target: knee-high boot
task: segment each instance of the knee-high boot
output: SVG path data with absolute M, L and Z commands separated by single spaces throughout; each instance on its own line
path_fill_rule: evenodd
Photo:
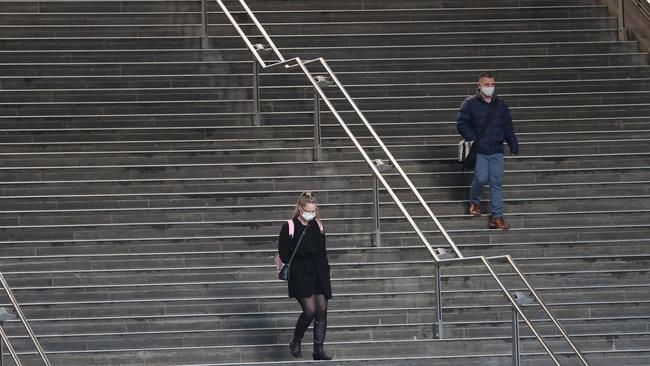
M 302 358 L 301 347 L 301 342 L 305 332 L 311 322 L 311 319 L 307 319 L 304 313 L 301 313 L 296 323 L 294 334 L 291 340 L 289 345 L 290 351 L 293 356 L 297 358 Z
M 323 348 L 325 337 L 327 325 L 327 320 L 316 320 L 314 323 L 314 345 L 313 360 L 330 360 L 333 358 L 326 354 Z

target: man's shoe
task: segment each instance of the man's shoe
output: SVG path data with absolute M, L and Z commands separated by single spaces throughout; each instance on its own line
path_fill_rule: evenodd
M 492 229 L 508 230 L 510 227 L 506 223 L 502 216 L 497 218 L 493 218 L 491 219 L 489 224 L 489 228 Z
M 475 217 L 480 217 L 481 215 L 481 213 L 480 206 L 471 202 L 470 201 L 469 208 L 469 214 Z

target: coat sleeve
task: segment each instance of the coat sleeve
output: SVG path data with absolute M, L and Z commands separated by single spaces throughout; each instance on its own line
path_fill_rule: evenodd
M 464 139 L 468 141 L 472 141 L 476 140 L 477 136 L 477 132 L 473 129 L 473 118 L 470 107 L 471 103 L 471 98 L 467 98 L 461 105 L 458 113 L 457 120 L 457 131 Z
M 505 113 L 504 124 L 504 135 L 505 139 L 509 146 L 511 154 L 517 155 L 519 152 L 519 148 L 517 139 L 514 130 L 511 114 L 509 108 L 506 104 L 504 109 L 506 109 Z
M 284 224 L 281 228 L 279 235 L 278 242 L 278 252 L 283 263 L 287 263 L 291 257 L 291 239 L 289 236 L 288 228 L 288 224 L 284 222 Z
M 322 235 L 323 250 L 323 254 L 324 262 L 329 266 L 328 256 L 327 255 L 326 240 L 326 236 L 324 230 L 321 235 Z

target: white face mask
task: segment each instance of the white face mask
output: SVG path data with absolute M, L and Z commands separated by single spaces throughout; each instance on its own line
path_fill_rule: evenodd
M 481 93 L 488 97 L 489 97 L 493 96 L 495 89 L 495 87 L 480 87 Z
M 307 221 L 310 221 L 314 219 L 316 216 L 316 214 L 311 212 L 303 212 L 301 216 L 303 216 L 301 217 Z

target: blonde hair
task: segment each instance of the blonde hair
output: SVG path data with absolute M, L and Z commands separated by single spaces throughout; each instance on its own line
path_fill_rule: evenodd
M 300 211 L 302 207 L 306 206 L 308 204 L 313 204 L 318 205 L 317 200 L 315 196 L 312 192 L 302 192 L 298 200 L 294 209 L 293 216 L 294 218 L 299 216 L 301 215 Z M 315 219 L 319 220 L 319 211 L 317 208 L 316 212 L 316 216 Z

